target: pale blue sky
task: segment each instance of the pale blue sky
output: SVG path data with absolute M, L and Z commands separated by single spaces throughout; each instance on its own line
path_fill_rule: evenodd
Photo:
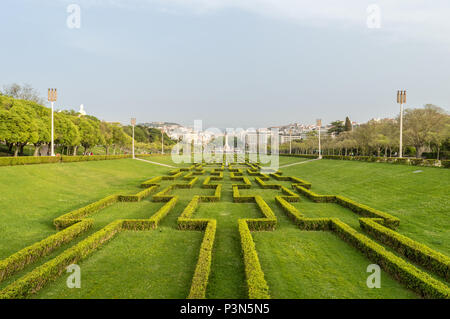
M 396 89 L 408 89 L 408 107 L 433 103 L 448 110 L 450 105 L 450 2 L 442 0 L 430 1 L 375 1 L 351 0 L 347 1 L 257 0 L 96 0 L 69 1 L 41 0 L 2 0 L 0 4 L 0 86 L 13 82 L 30 83 L 45 96 L 47 87 L 57 87 L 59 91 L 58 107 L 76 108 L 83 103 L 87 112 L 105 120 L 125 122 L 134 115 L 140 121 L 173 121 L 192 126 L 194 119 L 202 119 L 207 127 L 260 127 L 294 122 L 313 123 L 319 116 L 326 122 L 347 117 L 360 122 L 375 117 L 394 117 L 398 110 L 395 100 Z M 81 5 L 81 29 L 69 29 L 66 25 L 67 5 L 72 3 Z M 381 29 L 369 29 L 366 24 L 368 4 L 377 3 L 381 10 Z

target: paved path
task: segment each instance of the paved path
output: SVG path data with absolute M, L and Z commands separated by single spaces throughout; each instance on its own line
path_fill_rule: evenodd
M 138 158 L 136 158 L 134 159 L 142 161 L 157 165 L 171 168 L 177 168 L 177 167 L 166 164 L 155 162 L 151 161 Z
M 317 159 L 313 159 L 299 162 L 288 164 L 280 166 L 280 168 L 283 168 L 296 165 L 302 164 L 314 161 L 320 160 L 318 157 Z

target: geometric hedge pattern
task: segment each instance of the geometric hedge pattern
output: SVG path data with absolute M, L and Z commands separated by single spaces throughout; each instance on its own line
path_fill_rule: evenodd
M 270 288 L 265 280 L 251 232 L 274 230 L 277 226 L 277 219 L 273 211 L 260 195 L 251 195 L 251 188 L 274 189 L 279 191 L 274 200 L 299 229 L 309 231 L 326 231 L 331 232 L 366 255 L 368 259 L 379 266 L 401 283 L 424 298 L 449 298 L 450 258 L 424 245 L 396 232 L 401 220 L 393 216 L 338 195 L 320 195 L 313 192 L 311 184 L 295 176 L 284 176 L 281 171 L 263 173 L 259 163 L 245 162 L 231 165 L 198 163 L 186 168 L 171 170 L 168 175 L 155 177 L 142 183 L 143 190 L 134 195 L 112 195 L 84 207 L 55 218 L 54 224 L 58 232 L 0 261 L 0 283 L 28 265 L 35 263 L 62 245 L 70 242 L 91 228 L 94 222 L 90 215 L 116 202 L 135 202 L 152 195 L 152 202 L 164 202 L 163 206 L 147 219 L 118 219 L 66 250 L 56 257 L 37 267 L 0 290 L 0 299 L 24 298 L 36 292 L 48 283 L 54 280 L 65 271 L 67 266 L 86 258 L 122 231 L 150 231 L 156 229 L 163 218 L 173 209 L 180 198 L 172 192 L 176 189 L 188 189 L 201 182 L 201 187 L 212 190 L 213 195 L 194 195 L 178 217 L 177 224 L 180 230 L 200 230 L 204 232 L 192 281 L 188 298 L 205 298 L 214 250 L 215 235 L 217 224 L 215 219 L 196 218 L 195 212 L 202 203 L 221 201 L 222 187 L 221 181 L 228 178 L 232 183 L 233 201 L 237 203 L 254 203 L 261 214 L 260 218 L 245 218 L 237 220 L 245 269 L 248 298 L 253 299 L 270 298 Z M 337 218 L 307 218 L 291 203 L 301 200 L 299 194 L 311 201 L 335 203 L 359 215 L 359 223 L 365 234 L 359 232 Z M 162 181 L 169 181 L 170 185 L 160 190 Z

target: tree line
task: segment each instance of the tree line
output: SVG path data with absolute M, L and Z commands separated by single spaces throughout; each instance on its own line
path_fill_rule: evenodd
M 35 157 L 40 155 L 43 147 L 50 152 L 51 134 L 51 109 L 42 105 L 43 101 L 31 86 L 14 84 L 3 89 L 0 93 L 0 144 L 6 145 L 6 152 L 15 156 L 24 155 L 24 147 L 33 145 Z M 56 152 L 67 155 L 88 154 L 95 148 L 98 152 L 98 147 L 103 148 L 105 155 L 131 153 L 132 137 L 132 126 L 124 126 L 119 123 L 109 123 L 89 115 L 82 115 L 72 110 L 61 110 L 54 113 L 54 140 Z M 161 151 L 161 131 L 140 126 L 135 126 L 135 147 L 137 153 L 148 153 Z M 164 144 L 168 148 L 175 143 L 165 134 Z
M 326 135 L 321 137 L 321 147 L 323 155 L 350 155 L 388 157 L 398 156 L 399 150 L 399 133 L 400 129 L 399 116 L 394 119 L 373 120 L 353 128 L 348 116 L 344 122 L 339 120 L 331 123 L 331 127 Z M 450 116 L 445 110 L 434 105 L 428 104 L 421 108 L 405 109 L 403 120 L 403 154 L 419 158 L 425 155 L 438 159 L 449 158 L 450 142 Z M 316 154 L 318 150 L 318 136 L 316 131 L 310 131 L 305 139 L 292 141 L 292 152 L 296 154 Z M 289 142 L 280 145 L 280 152 L 289 153 Z

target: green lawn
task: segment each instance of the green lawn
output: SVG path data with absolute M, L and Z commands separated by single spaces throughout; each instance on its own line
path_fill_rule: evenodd
M 371 163 L 351 161 L 327 160 L 320 160 L 294 166 L 283 168 L 284 175 L 294 175 L 311 182 L 313 191 L 319 194 L 333 194 L 342 195 L 400 218 L 399 232 L 450 256 L 450 169 L 400 165 L 381 163 Z
M 100 161 L 69 163 L 0 167 L 0 231 L 2 235 L 0 241 L 0 258 L 4 258 L 17 251 L 56 232 L 52 222 L 54 218 L 114 193 L 133 193 L 139 190 L 139 184 L 153 176 L 167 173 L 171 169 L 131 159 L 121 159 L 123 160 Z
M 66 274 L 46 286 L 31 298 L 185 298 L 188 294 L 203 235 L 201 231 L 182 231 L 177 229 L 177 219 L 194 194 L 212 195 L 214 190 L 200 187 L 208 173 L 200 177 L 192 189 L 177 189 L 171 192 L 181 198 L 156 230 L 135 232 L 127 231 L 119 234 L 108 243 L 79 263 L 82 271 L 82 289 L 70 289 L 66 287 Z M 140 183 L 155 176 L 167 174 L 170 169 L 141 161 L 127 159 L 107 161 L 0 167 L 0 258 L 4 258 L 18 250 L 56 232 L 52 222 L 53 218 L 114 193 L 133 194 L 141 190 Z M 370 289 L 366 287 L 367 267 L 371 262 L 360 252 L 330 232 L 300 231 L 284 214 L 275 202 L 274 196 L 281 194 L 279 190 L 261 189 L 251 175 L 252 189 L 240 190 L 242 195 L 260 194 L 278 217 L 276 231 L 252 232 L 263 271 L 273 298 L 417 298 L 415 294 L 382 271 L 382 289 Z M 401 221 L 400 232 L 449 256 L 449 170 L 434 168 L 421 168 L 399 165 L 327 160 L 320 160 L 282 168 L 283 175 L 293 175 L 312 182 L 312 190 L 320 194 L 340 194 L 399 217 Z M 213 181 L 223 185 L 221 201 L 216 203 L 201 203 L 193 218 L 213 218 L 217 220 L 217 230 L 207 294 L 207 298 L 246 298 L 247 290 L 237 222 L 238 218 L 257 218 L 262 216 L 254 203 L 233 203 L 230 178 L 226 170 L 223 181 Z M 0 289 L 41 264 L 57 256 L 63 251 L 114 220 L 125 218 L 150 218 L 164 203 L 151 202 L 151 196 L 138 203 L 116 203 L 92 215 L 95 227 L 80 237 L 0 284 Z M 358 216 L 346 209 L 332 203 L 314 203 L 301 196 L 300 202 L 292 204 L 308 217 L 337 217 L 360 232 Z M 280 166 L 305 161 L 300 158 L 280 157 Z M 152 161 L 173 165 L 169 156 L 145 158 Z M 267 183 L 278 183 L 290 187 L 290 182 L 280 182 L 272 179 Z M 173 181 L 163 181 L 159 190 L 171 185 Z

